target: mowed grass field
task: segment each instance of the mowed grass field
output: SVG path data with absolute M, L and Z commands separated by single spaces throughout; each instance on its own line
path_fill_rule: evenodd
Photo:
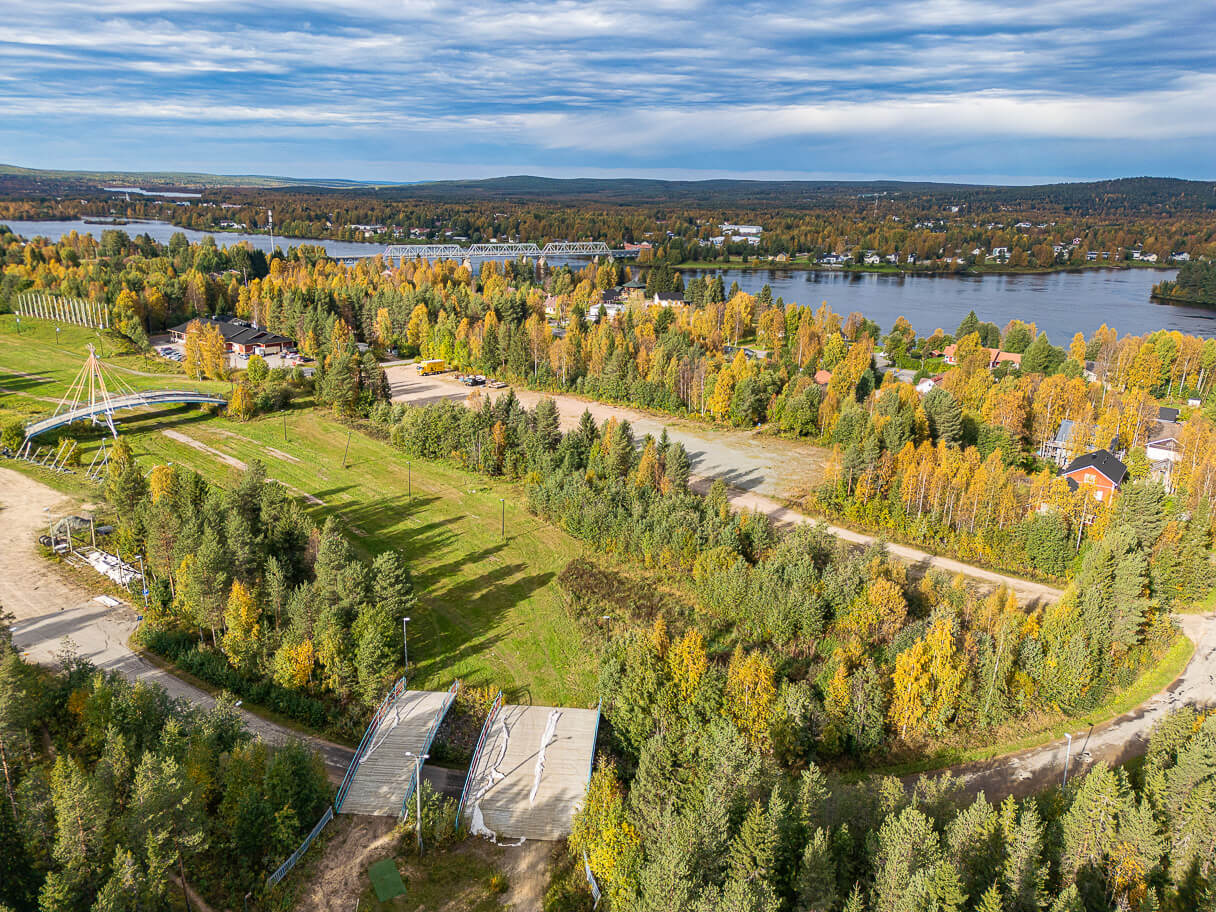
M 421 602 L 409 626 L 409 654 L 418 688 L 446 689 L 457 676 L 469 684 L 500 686 L 511 702 L 583 706 L 593 703 L 598 661 L 565 609 L 555 578 L 568 561 L 584 551 L 578 540 L 526 513 L 518 486 L 483 478 L 440 463 L 409 461 L 390 445 L 349 429 L 324 412 L 307 406 L 241 424 L 192 406 L 161 410 L 118 413 L 120 428 L 142 466 L 169 462 L 190 468 L 218 483 L 229 483 L 241 472 L 236 464 L 262 460 L 270 475 L 298 496 L 318 525 L 335 516 L 359 554 L 367 560 L 390 548 L 404 554 L 414 574 Z M 71 347 L 65 342 L 56 353 L 52 326 L 49 339 L 12 334 L 12 317 L 6 315 L 0 331 L 0 419 L 16 416 L 28 421 L 52 410 L 48 397 L 61 395 L 78 367 L 91 332 L 76 329 Z M 61 476 L 17 461 L 6 464 L 84 499 L 96 500 L 100 490 L 77 473 Z M 82 465 L 88 466 L 102 438 L 100 429 L 77 429 Z M 227 384 L 190 384 L 181 376 L 130 378 L 161 386 L 187 385 L 226 389 Z M 12 383 L 31 372 L 49 379 L 30 386 Z
M 231 388 L 228 382 L 189 380 L 176 364 L 156 356 L 122 353 L 110 338 L 94 330 L 61 323 L 58 340 L 55 322 L 21 317 L 20 332 L 13 314 L 0 314 L 0 396 L 4 390 L 29 396 L 42 401 L 52 399 L 57 402 L 66 392 L 83 365 L 89 344 L 93 344 L 102 360 L 108 376 L 134 390 L 165 388 L 206 390 L 225 394 Z

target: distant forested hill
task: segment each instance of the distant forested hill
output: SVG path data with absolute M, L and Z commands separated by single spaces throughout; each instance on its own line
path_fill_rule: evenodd
M 410 200 L 453 203 L 498 200 L 521 202 L 581 202 L 617 206 L 634 204 L 801 209 L 854 207 L 887 200 L 930 208 L 959 206 L 961 211 L 990 211 L 1003 207 L 1050 210 L 1076 215 L 1163 215 L 1216 211 L 1216 183 L 1167 178 L 1141 177 L 1091 182 L 1025 186 L 1005 186 L 884 180 L 866 181 L 770 181 L 730 180 L 677 181 L 634 179 L 560 179 L 521 175 L 478 180 L 452 180 L 416 183 L 387 181 L 369 182 L 326 178 L 306 179 L 250 175 L 237 176 L 165 172 L 44 171 L 0 164 L 0 197 L 35 196 L 69 190 L 86 191 L 114 185 L 187 190 L 239 188 L 296 192 L 312 189 L 387 200 Z

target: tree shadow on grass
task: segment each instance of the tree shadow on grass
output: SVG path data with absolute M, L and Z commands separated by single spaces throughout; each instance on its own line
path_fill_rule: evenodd
M 423 599 L 427 609 L 437 615 L 420 641 L 420 654 L 425 657 L 420 665 L 429 679 L 453 676 L 460 665 L 469 664 L 481 667 L 471 675 L 469 684 L 497 684 L 506 690 L 527 685 L 529 681 L 516 679 L 529 663 L 523 658 L 503 649 L 504 640 L 510 633 L 509 629 L 490 634 L 513 610 L 551 582 L 555 575 L 550 572 L 520 576 L 528 567 L 524 563 L 515 563 L 495 567 L 475 577 L 458 582 L 444 590 L 430 593 Z M 503 667 L 509 678 L 504 680 L 494 666 Z

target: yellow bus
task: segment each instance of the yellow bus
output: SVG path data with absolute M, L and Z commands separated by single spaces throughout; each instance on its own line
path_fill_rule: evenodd
M 446 363 L 444 359 L 432 359 L 430 360 L 420 361 L 417 366 L 420 375 L 425 376 L 445 372 L 447 369 Z

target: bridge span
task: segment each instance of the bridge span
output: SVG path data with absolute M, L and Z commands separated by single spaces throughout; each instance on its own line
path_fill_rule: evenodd
M 77 407 L 29 424 L 25 426 L 26 444 L 34 437 L 52 430 L 69 425 L 76 421 L 100 417 L 110 418 L 116 410 L 168 404 L 226 404 L 226 400 L 218 396 L 189 390 L 154 390 L 145 392 L 114 396 Z
M 637 250 L 615 250 L 602 242 L 562 242 L 549 242 L 543 248 L 533 243 L 486 243 L 463 246 L 454 243 L 408 244 L 391 245 L 380 255 L 389 260 L 424 259 L 430 260 L 443 259 L 461 260 L 516 259 L 523 257 L 531 259 L 573 257 L 609 257 L 620 258 L 637 256 Z M 352 263 L 368 257 L 362 256 L 343 256 L 336 258 L 343 262 Z

